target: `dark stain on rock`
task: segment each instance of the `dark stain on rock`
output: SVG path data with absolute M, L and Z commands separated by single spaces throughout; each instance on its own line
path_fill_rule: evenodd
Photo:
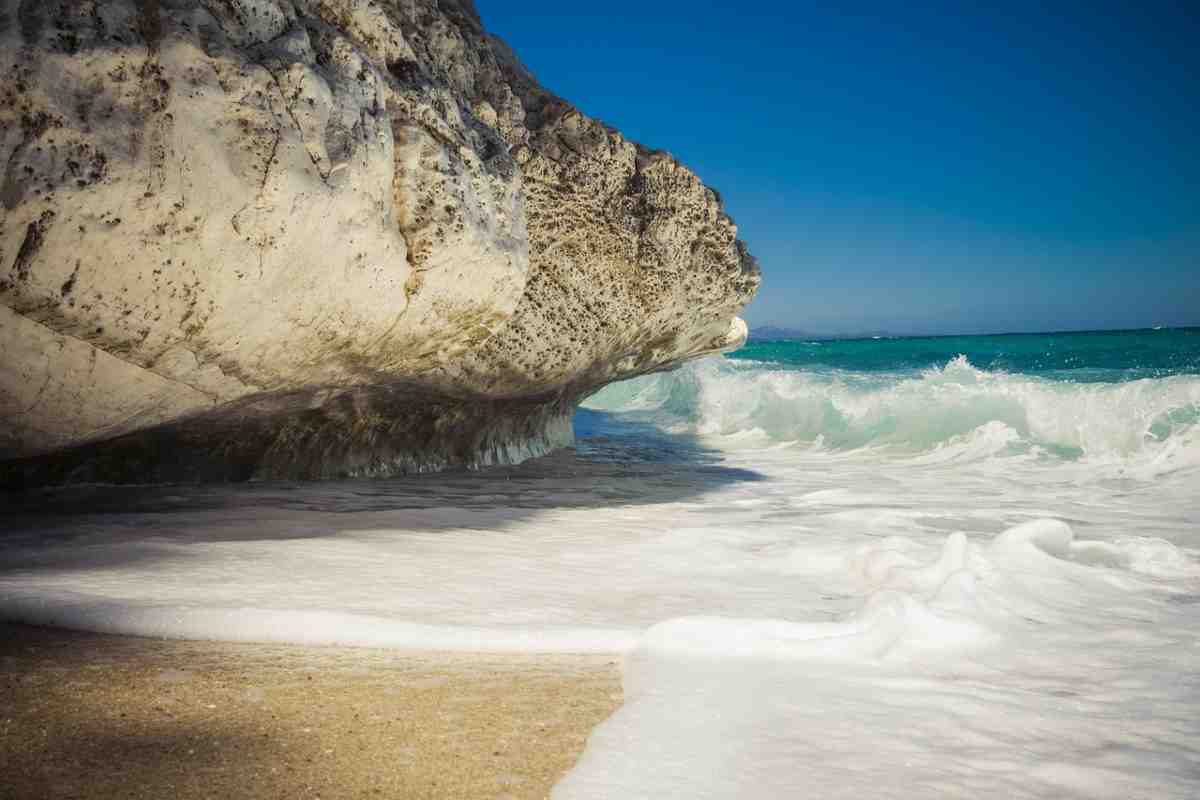
M 73 271 L 68 279 L 63 284 L 61 288 L 61 293 L 64 299 L 68 297 L 72 292 L 76 282 L 80 268 L 81 262 L 77 260 Z
M 17 172 L 10 168 L 0 189 L 0 202 L 6 210 L 14 210 L 24 197 L 24 182 L 20 180 Z
M 41 33 L 44 27 L 44 20 L 42 15 L 44 0 L 22 0 L 17 13 L 21 36 L 25 42 L 35 42 L 40 39 Z
M 24 197 L 33 169 L 27 165 L 23 165 L 21 156 L 51 127 L 61 127 L 63 122 L 44 112 L 40 111 L 35 113 L 24 112 L 19 120 L 23 135 L 22 140 L 10 155 L 3 182 L 0 186 L 0 202 L 6 210 L 14 210 L 20 203 Z M 20 169 L 24 166 L 24 176 Z
M 78 36 L 72 32 L 66 31 L 58 34 L 57 38 L 57 42 L 60 48 L 69 55 L 74 55 L 78 53 L 80 48 L 81 42 Z
M 426 76 L 418 63 L 414 61 L 404 60 L 395 60 L 386 65 L 389 73 L 404 87 L 421 88 L 432 85 L 430 79 Z
M 138 24 L 139 32 L 152 53 L 157 53 L 163 35 L 163 28 L 160 13 L 160 0 L 138 0 L 139 12 Z
M 53 211 L 46 210 L 42 213 L 41 217 L 28 225 L 26 234 L 13 264 L 11 272 L 15 273 L 17 279 L 22 281 L 28 278 L 32 262 L 36 257 L 44 241 L 45 235 L 52 223 L 55 215 Z

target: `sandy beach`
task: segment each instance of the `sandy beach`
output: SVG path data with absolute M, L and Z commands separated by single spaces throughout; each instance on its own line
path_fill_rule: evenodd
M 386 797 L 397 798 L 542 798 L 579 756 L 589 731 L 621 703 L 619 659 L 604 656 L 463 654 L 138 639 L 0 624 L 0 798 L 188 798 L 211 797 L 298 798 Z

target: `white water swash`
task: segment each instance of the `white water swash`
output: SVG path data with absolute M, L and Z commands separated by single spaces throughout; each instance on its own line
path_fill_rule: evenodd
M 408 480 L 150 489 L 77 488 L 15 503 L 0 563 L 0 610 L 7 618 L 134 634 L 465 649 L 627 651 L 625 706 L 595 732 L 580 763 L 556 789 L 556 797 L 1193 797 L 1200 791 L 1200 436 L 1200 377 L 1188 376 L 1084 384 L 976 370 L 963 360 L 911 376 L 799 371 L 713 359 L 602 391 L 577 420 L 581 451 L 491 473 L 422 476 Z

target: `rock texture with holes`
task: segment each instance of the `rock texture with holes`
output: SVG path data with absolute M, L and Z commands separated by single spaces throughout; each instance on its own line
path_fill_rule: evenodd
M 569 414 L 581 398 L 603 384 L 740 344 L 746 329 L 735 315 L 757 289 L 758 272 L 715 194 L 668 154 L 648 150 L 541 88 L 503 43 L 486 33 L 470 0 L 0 0 L 0 455 L 9 481 L 230 479 L 364 474 L 514 461 L 570 442 Z

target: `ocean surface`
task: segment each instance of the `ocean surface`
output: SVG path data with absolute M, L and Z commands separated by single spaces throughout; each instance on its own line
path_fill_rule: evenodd
M 624 653 L 625 703 L 590 739 L 582 760 L 555 789 L 555 798 L 1024 797 L 1193 798 L 1200 792 L 1200 329 L 1108 333 L 752 343 L 741 351 L 607 387 L 588 400 L 575 419 L 577 448 L 514 467 L 393 479 L 196 487 L 83 487 L 6 497 L 0 565 L 0 617 L 139 635 L 481 650 Z

